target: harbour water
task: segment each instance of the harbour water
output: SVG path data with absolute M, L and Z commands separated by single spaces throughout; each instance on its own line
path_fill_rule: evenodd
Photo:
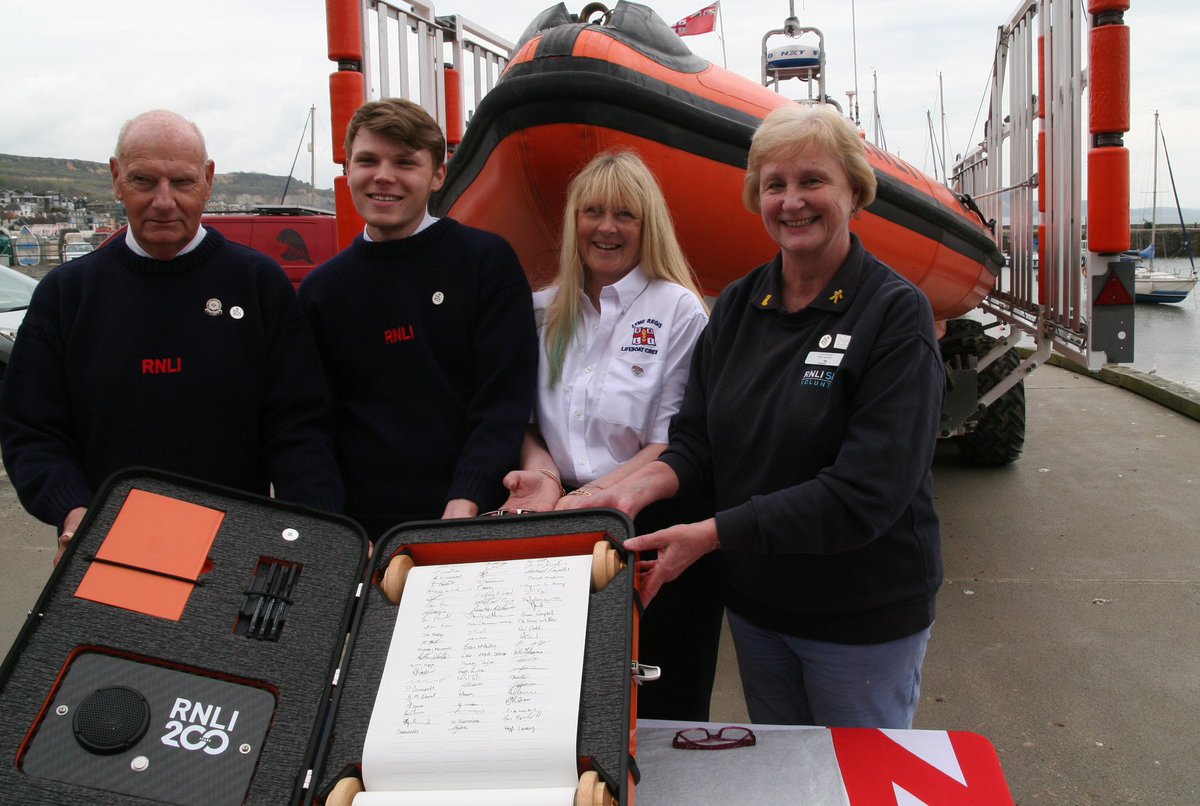
M 1176 304 L 1135 304 L 1134 361 L 1129 367 L 1144 372 L 1150 372 L 1200 392 L 1200 292 L 1197 288 L 1183 302 Z M 1188 258 L 1167 258 L 1155 260 L 1155 269 L 1187 275 L 1191 270 Z
M 1134 362 L 1121 365 L 1142 372 L 1153 374 L 1200 392 L 1200 286 L 1181 303 L 1167 304 L 1135 303 L 1134 350 Z M 1155 269 L 1187 276 L 1192 272 L 1188 258 L 1157 258 L 1154 263 Z M 977 310 L 965 316 L 990 324 L 996 320 L 990 315 Z M 1031 336 L 1025 334 L 1017 342 L 1018 347 L 1031 348 L 1036 344 Z M 1000 328 L 995 334 L 1008 332 Z

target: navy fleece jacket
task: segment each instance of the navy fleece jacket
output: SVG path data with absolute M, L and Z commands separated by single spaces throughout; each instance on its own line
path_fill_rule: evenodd
M 716 521 L 731 609 L 765 627 L 811 639 L 850 644 L 879 643 L 911 635 L 932 623 L 935 595 L 942 579 L 938 518 L 933 505 L 931 465 L 946 380 L 929 303 L 915 286 L 875 259 L 853 238 L 851 253 L 826 289 L 805 309 L 791 314 L 780 308 L 780 257 L 758 268 L 723 292 L 697 348 L 681 412 L 674 421 L 669 448 L 661 458 L 678 474 L 683 489 L 697 489 L 711 475 L 717 499 Z
M 506 472 L 518 466 L 520 446 L 530 416 L 536 380 L 537 347 L 530 288 L 514 251 L 501 237 L 445 218 L 409 238 L 371 243 L 359 236 L 351 245 L 305 278 L 299 291 L 302 307 L 311 322 L 333 391 L 336 416 L 335 447 L 347 490 L 347 514 L 361 522 L 373 539 L 405 520 L 439 518 L 449 499 L 468 499 L 485 511 L 501 504 L 507 494 L 500 482 Z

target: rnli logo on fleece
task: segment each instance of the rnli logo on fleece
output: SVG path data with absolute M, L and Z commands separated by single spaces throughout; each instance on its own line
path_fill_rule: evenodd
M 647 318 L 634 323 L 632 327 L 633 331 L 630 345 L 621 347 L 622 352 L 640 352 L 651 355 L 657 354 L 656 328 L 661 329 L 662 323 L 651 318 Z
M 385 344 L 395 344 L 415 339 L 413 325 L 408 325 L 386 329 L 384 332 L 384 338 Z
M 146 375 L 177 374 L 182 372 L 182 359 L 180 355 L 175 357 L 155 358 L 141 358 L 141 374 Z
M 805 369 L 801 384 L 803 386 L 811 386 L 826 389 L 830 388 L 836 375 L 836 370 L 812 369 Z

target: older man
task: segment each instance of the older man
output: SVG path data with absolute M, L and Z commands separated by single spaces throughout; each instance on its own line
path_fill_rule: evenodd
M 112 472 L 132 465 L 153 466 L 260 494 L 273 488 L 278 498 L 339 511 L 345 497 L 332 452 L 330 405 L 315 345 L 286 276 L 273 260 L 202 227 L 199 221 L 212 189 L 214 169 L 198 127 L 172 112 L 152 111 L 134 118 L 122 127 L 110 166 L 116 198 L 124 203 L 129 224 L 125 239 L 54 269 L 39 284 L 19 334 L 0 396 L 0 448 L 6 468 L 24 506 L 37 518 L 60 528 L 59 557 L 99 485 Z

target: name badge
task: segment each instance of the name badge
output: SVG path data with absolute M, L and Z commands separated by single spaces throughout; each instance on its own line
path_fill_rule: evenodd
M 813 351 L 808 354 L 806 358 L 806 364 L 824 366 L 839 366 L 842 360 L 844 353 L 839 353 L 819 352 Z

